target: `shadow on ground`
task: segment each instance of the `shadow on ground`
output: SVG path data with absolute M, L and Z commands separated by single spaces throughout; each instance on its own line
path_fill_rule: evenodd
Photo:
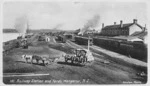
M 42 66 L 47 66 L 45 64 L 41 63 L 34 63 L 21 61 L 14 61 L 16 62 L 29 64 L 37 65 Z
M 61 62 L 56 62 L 59 64 L 68 65 L 72 66 L 76 66 L 83 67 L 84 65 L 77 63 L 73 63 Z

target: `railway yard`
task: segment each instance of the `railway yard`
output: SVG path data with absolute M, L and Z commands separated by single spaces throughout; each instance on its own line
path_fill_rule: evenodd
M 95 60 L 91 62 L 88 62 L 84 65 L 70 63 L 65 62 L 65 60 L 63 56 L 65 53 L 68 54 L 72 54 L 74 49 L 87 49 L 87 45 L 79 45 L 72 41 L 68 40 L 64 43 L 63 43 L 56 41 L 54 36 L 48 36 L 50 40 L 49 42 L 43 41 L 38 41 L 37 37 L 37 33 L 30 38 L 30 39 L 32 43 L 27 49 L 20 48 L 15 48 L 9 51 L 9 53 L 3 53 L 3 82 L 6 84 L 142 84 L 147 82 L 147 63 L 136 59 L 127 57 L 127 56 L 116 53 L 97 46 L 95 45 L 90 46 L 90 50 Z M 24 54 L 46 56 L 50 59 L 53 60 L 46 66 L 41 63 L 43 62 L 39 62 L 39 64 L 35 63 L 28 63 L 23 59 L 20 57 Z

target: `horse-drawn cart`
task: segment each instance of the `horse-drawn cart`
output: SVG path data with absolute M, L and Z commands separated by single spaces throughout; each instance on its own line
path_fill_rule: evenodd
M 68 62 L 66 63 L 71 62 L 73 64 L 83 64 L 87 62 L 87 55 L 86 57 L 87 51 L 82 49 L 77 49 L 76 51 L 75 49 L 75 54 L 67 54 L 64 56 L 65 60 L 65 62 Z

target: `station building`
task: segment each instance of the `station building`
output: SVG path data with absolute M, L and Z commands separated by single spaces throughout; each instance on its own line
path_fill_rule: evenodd
M 116 22 L 114 22 L 114 25 L 112 25 L 104 26 L 104 22 L 102 25 L 102 29 L 100 34 L 104 36 L 129 36 L 134 33 L 138 31 L 140 32 L 144 30 L 144 28 L 140 25 L 137 23 L 137 19 L 133 19 L 133 23 L 129 23 L 123 24 L 123 22 L 121 19 L 120 24 L 116 24 Z

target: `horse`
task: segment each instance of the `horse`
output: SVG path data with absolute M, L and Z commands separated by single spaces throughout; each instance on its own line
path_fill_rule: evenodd
M 31 62 L 33 55 L 22 55 L 22 59 L 25 59 L 26 61 L 27 64 L 29 59 Z
M 40 60 L 43 62 L 43 65 L 47 59 L 45 58 L 47 57 L 42 57 L 37 55 L 33 55 L 32 58 L 32 64 L 34 59 L 35 59 L 38 64 Z
M 33 63 L 33 60 L 36 60 L 36 63 L 39 63 L 40 60 L 43 62 L 44 65 L 48 65 L 48 62 L 45 61 L 48 61 L 48 59 L 46 57 L 42 57 L 37 55 L 22 55 L 22 59 L 26 59 L 26 63 L 28 63 L 29 62 L 29 59 L 31 61 L 31 65 Z M 45 62 L 46 62 L 46 63 Z

